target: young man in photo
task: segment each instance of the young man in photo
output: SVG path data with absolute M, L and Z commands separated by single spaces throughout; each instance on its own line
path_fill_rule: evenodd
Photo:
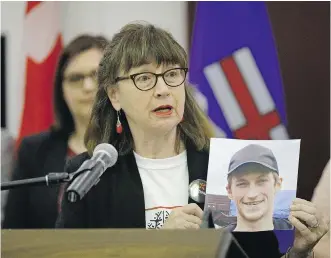
M 237 212 L 237 220 L 235 224 L 231 224 L 227 228 L 232 231 L 261 231 L 285 229 L 292 229 L 292 226 L 288 220 L 280 218 L 274 218 L 274 203 L 277 192 L 281 189 L 282 179 L 279 175 L 279 171 L 276 158 L 271 150 L 265 147 L 256 144 L 252 144 L 243 148 L 234 154 L 230 162 L 228 172 L 228 183 L 226 187 L 229 199 L 235 203 Z

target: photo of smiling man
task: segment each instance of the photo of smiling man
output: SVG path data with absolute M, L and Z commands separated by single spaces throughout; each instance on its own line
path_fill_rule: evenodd
M 293 227 L 289 220 L 290 208 L 296 197 L 301 139 L 279 140 L 249 140 L 218 138 L 211 138 L 210 151 L 206 189 L 205 207 L 204 210 L 205 214 L 211 213 L 216 228 L 225 228 L 231 231 L 258 231 L 281 230 L 291 230 Z
M 277 193 L 281 188 L 283 179 L 280 176 L 277 161 L 272 151 L 267 148 L 257 144 L 250 144 L 235 153 L 232 158 L 229 165 L 227 179 L 228 183 L 226 187 L 229 199 L 234 202 L 237 210 L 237 219 L 236 224 L 232 224 L 227 227 L 232 231 L 261 231 L 278 229 L 292 229 L 292 226 L 288 220 L 283 218 L 273 218 L 275 197 Z

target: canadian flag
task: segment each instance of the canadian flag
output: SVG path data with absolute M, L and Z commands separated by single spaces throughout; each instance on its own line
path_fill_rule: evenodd
M 58 58 L 63 47 L 60 29 L 60 3 L 54 2 L 48 2 L 39 1 L 35 2 L 27 1 L 24 24 L 23 47 L 26 56 L 25 77 L 25 89 L 23 109 L 19 133 L 18 142 L 25 136 L 40 132 L 48 129 L 53 122 L 53 82 Z

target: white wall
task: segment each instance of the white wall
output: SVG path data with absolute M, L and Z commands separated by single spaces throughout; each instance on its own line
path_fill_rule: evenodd
M 68 42 L 75 35 L 82 32 L 100 32 L 110 37 L 116 32 L 125 24 L 133 21 L 142 20 L 150 22 L 160 26 L 165 29 L 170 31 L 179 42 L 181 44 L 187 49 L 188 40 L 187 39 L 187 3 L 174 1 L 166 2 L 151 1 L 147 2 L 139 1 L 131 2 L 124 1 L 122 2 L 62 2 L 63 28 L 63 33 L 65 41 Z
M 172 1 L 168 2 L 60 2 L 61 6 L 61 25 L 65 45 L 79 33 L 101 33 L 109 38 L 124 25 L 129 22 L 140 20 L 148 21 L 165 29 L 171 32 L 178 41 L 186 50 L 188 49 L 187 28 L 187 9 L 186 2 L 179 2 Z M 7 108 L 8 128 L 11 134 L 16 137 L 18 133 L 19 128 L 24 92 L 24 67 L 25 61 L 24 54 L 22 50 L 23 26 L 25 6 L 25 2 L 1 2 L 1 32 L 6 34 L 8 38 L 7 51 L 8 55 L 7 62 Z
M 6 44 L 7 44 L 6 49 L 7 54 L 6 59 L 6 87 L 7 115 L 6 113 L 7 121 L 7 126 L 10 132 L 13 136 L 17 135 L 19 128 L 20 116 L 24 92 L 23 93 L 24 77 L 24 65 L 25 61 L 22 48 L 23 28 L 23 22 L 25 3 L 21 2 L 1 2 L 1 33 L 5 34 L 7 39 Z

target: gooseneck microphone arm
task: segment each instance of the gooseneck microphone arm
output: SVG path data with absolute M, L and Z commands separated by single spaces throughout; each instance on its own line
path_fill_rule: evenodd
M 72 181 L 78 176 L 83 173 L 89 170 L 91 168 L 86 167 L 85 169 L 79 170 L 73 173 L 62 172 L 56 173 L 50 173 L 45 176 L 41 177 L 32 178 L 17 180 L 1 183 L 1 191 L 23 187 L 32 186 L 49 186 Z
M 28 186 L 37 186 L 44 185 L 48 186 L 61 183 L 66 181 L 69 180 L 70 176 L 68 173 L 49 173 L 49 174 L 43 177 L 39 177 L 12 181 L 1 183 L 1 191 L 16 188 Z

